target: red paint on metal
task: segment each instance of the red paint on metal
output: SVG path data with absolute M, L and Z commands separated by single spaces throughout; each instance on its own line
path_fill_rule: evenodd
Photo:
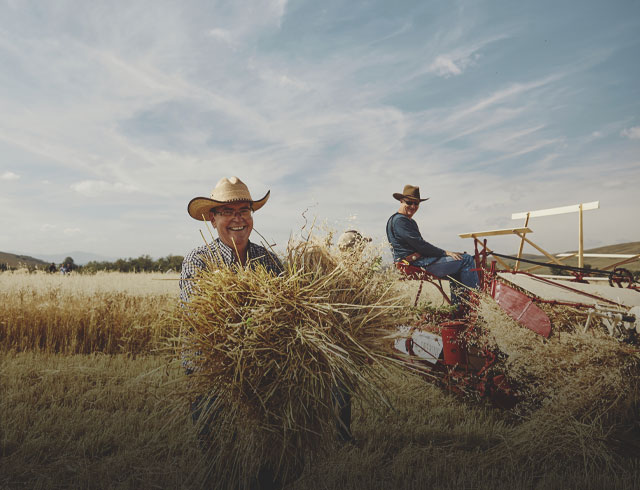
M 492 289 L 494 299 L 505 311 L 509 316 L 527 328 L 541 335 L 546 338 L 550 335 L 551 329 L 550 321 L 547 315 L 538 307 L 534 304 L 531 298 L 524 294 L 498 281 L 494 281 Z
M 422 282 L 425 281 L 429 282 L 435 286 L 440 292 L 447 303 L 452 304 L 451 300 L 444 290 L 442 283 L 442 278 L 439 278 L 420 267 L 414 266 L 402 262 L 398 262 L 395 264 L 397 269 L 405 275 L 404 279 L 415 280 L 419 280 L 420 282 L 419 288 L 414 302 L 414 306 L 417 306 L 422 289 Z
M 464 322 L 455 321 L 440 324 L 442 338 L 444 358 L 444 363 L 449 366 L 466 364 L 467 360 L 467 353 L 464 340 L 462 335 L 467 326 Z

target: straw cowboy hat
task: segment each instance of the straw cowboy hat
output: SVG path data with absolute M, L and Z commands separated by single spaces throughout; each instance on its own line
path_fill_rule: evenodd
M 234 176 L 229 178 L 222 178 L 216 185 L 210 194 L 210 198 L 202 197 L 197 197 L 191 200 L 188 205 L 188 212 L 191 217 L 197 220 L 208 221 L 209 211 L 210 209 L 234 202 L 251 202 L 253 211 L 260 209 L 266 202 L 271 194 L 269 190 L 265 196 L 258 200 L 253 200 L 247 187 L 239 178 Z
M 396 200 L 401 201 L 404 199 L 409 199 L 416 200 L 422 202 L 427 200 L 430 198 L 420 199 L 420 190 L 418 186 L 405 185 L 402 193 L 394 193 L 393 196 Z

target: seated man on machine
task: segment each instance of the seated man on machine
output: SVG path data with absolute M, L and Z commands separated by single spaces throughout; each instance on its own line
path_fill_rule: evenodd
M 469 288 L 478 288 L 478 275 L 475 269 L 475 262 L 473 257 L 465 253 L 461 254 L 441 249 L 429 243 L 423 239 L 417 224 L 413 219 L 414 214 L 418 211 L 420 203 L 428 199 L 421 199 L 419 187 L 406 184 L 402 193 L 394 193 L 393 197 L 401 203 L 398 211 L 389 218 L 386 227 L 387 236 L 393 250 L 393 259 L 396 264 L 400 262 L 421 268 L 439 278 L 447 276 L 451 279 L 451 299 L 453 304 L 457 306 L 462 305 L 460 294 L 457 290 L 457 282 Z

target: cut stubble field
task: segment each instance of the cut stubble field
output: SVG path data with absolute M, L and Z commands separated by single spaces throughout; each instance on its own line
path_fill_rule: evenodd
M 206 477 L 206 460 L 200 450 L 187 403 L 179 396 L 184 375 L 178 361 L 168 356 L 176 323 L 170 321 L 177 303 L 178 290 L 177 277 L 158 274 L 101 274 L 93 276 L 0 273 L 0 355 L 0 488 L 206 488 L 212 481 Z M 307 463 L 300 478 L 288 486 L 292 489 L 547 488 L 638 488 L 640 484 L 640 453 L 633 441 L 638 429 L 637 392 L 597 412 L 543 409 L 522 416 L 500 411 L 482 403 L 461 400 L 404 371 L 396 370 L 384 374 L 391 407 L 369 406 L 355 399 L 352 427 L 357 443 L 335 444 Z M 492 305 L 489 299 L 483 299 L 482 315 L 503 328 L 519 328 Z M 412 304 L 415 283 L 398 283 L 406 289 L 407 307 Z M 513 343 L 528 341 L 528 331 Z M 438 297 L 428 290 L 426 297 L 436 302 Z M 638 382 L 634 371 L 628 383 Z

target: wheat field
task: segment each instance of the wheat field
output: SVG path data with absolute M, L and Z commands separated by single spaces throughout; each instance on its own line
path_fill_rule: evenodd
M 206 459 L 200 449 L 187 404 L 177 396 L 184 374 L 177 361 L 166 356 L 167 338 L 174 334 L 169 318 L 177 304 L 177 276 L 114 273 L 89 276 L 0 273 L 0 415 L 0 488 L 89 488 L 93 489 L 122 488 L 210 488 L 216 481 L 206 474 Z M 367 405 L 354 400 L 353 427 L 356 443 L 335 444 L 307 462 L 300 478 L 287 487 L 292 489 L 551 488 L 640 488 L 640 457 L 637 394 L 595 414 L 539 410 L 522 416 L 498 410 L 483 403 L 464 401 L 433 386 L 421 378 L 400 370 L 385 374 L 386 390 L 392 407 Z M 518 328 L 487 303 L 491 321 Z M 406 283 L 407 307 L 413 304 L 415 284 Z M 437 302 L 437 296 L 425 286 L 422 300 Z M 629 384 L 638 381 L 635 372 L 629 372 Z

